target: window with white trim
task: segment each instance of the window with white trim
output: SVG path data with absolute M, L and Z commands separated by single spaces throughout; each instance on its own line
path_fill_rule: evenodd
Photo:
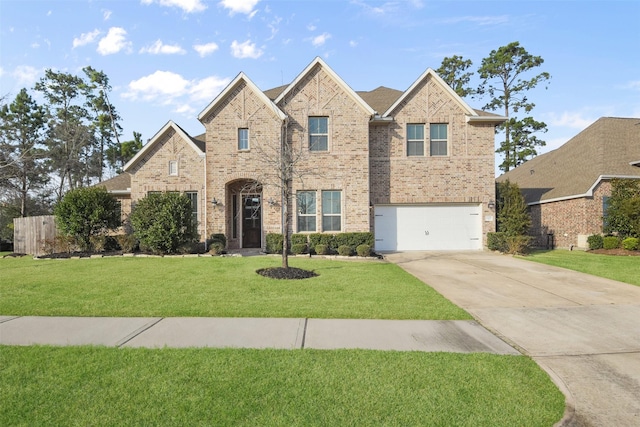
M 301 191 L 297 193 L 297 228 L 298 232 L 316 232 L 316 191 Z
M 424 124 L 407 124 L 407 156 L 424 156 Z
M 185 194 L 189 199 L 191 203 L 192 213 L 192 219 L 194 226 L 197 224 L 198 220 L 198 198 L 197 193 L 198 192 L 195 191 L 191 192 L 185 192 Z
M 331 191 L 322 191 L 322 231 L 341 231 L 341 191 L 329 190 Z
M 172 176 L 177 176 L 178 174 L 178 162 L 174 160 L 170 161 L 169 162 L 169 175 Z
M 447 144 L 448 145 L 448 124 L 430 124 L 430 156 L 448 156 Z
M 249 150 L 249 129 L 247 128 L 239 128 L 238 131 L 238 150 L 242 151 L 245 150 Z
M 309 151 L 328 151 L 328 117 L 309 117 L 308 122 L 309 144 Z

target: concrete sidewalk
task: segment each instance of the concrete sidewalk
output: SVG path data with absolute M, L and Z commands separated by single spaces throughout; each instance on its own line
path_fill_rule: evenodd
M 567 397 L 567 415 L 564 426 L 640 426 L 640 287 L 490 252 L 467 252 L 459 253 L 413 252 L 390 254 L 385 257 L 431 286 L 448 299 L 469 312 L 484 326 L 532 358 L 547 371 Z
M 475 321 L 372 320 L 342 319 L 266 318 L 128 318 L 22 317 L 0 316 L 0 345 L 99 345 L 117 347 L 179 348 L 190 347 L 213 347 L 297 349 L 362 349 L 461 353 L 478 352 L 512 355 L 521 354 Z

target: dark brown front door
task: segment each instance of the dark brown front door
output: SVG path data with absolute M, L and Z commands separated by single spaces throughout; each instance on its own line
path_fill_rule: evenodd
M 257 194 L 253 195 L 242 195 L 242 222 L 243 226 L 242 231 L 243 236 L 242 243 L 243 248 L 261 248 L 261 195 Z

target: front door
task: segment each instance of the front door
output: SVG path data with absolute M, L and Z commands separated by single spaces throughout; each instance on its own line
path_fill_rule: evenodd
M 242 195 L 242 248 L 261 248 L 261 237 L 262 233 L 261 228 L 261 195 L 257 194 L 252 195 Z

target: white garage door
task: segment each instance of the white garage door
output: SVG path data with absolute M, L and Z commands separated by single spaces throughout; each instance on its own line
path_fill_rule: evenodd
M 480 205 L 473 205 L 393 205 L 375 207 L 375 250 L 380 251 L 441 250 L 477 250 L 482 249 L 482 233 L 481 210 Z

